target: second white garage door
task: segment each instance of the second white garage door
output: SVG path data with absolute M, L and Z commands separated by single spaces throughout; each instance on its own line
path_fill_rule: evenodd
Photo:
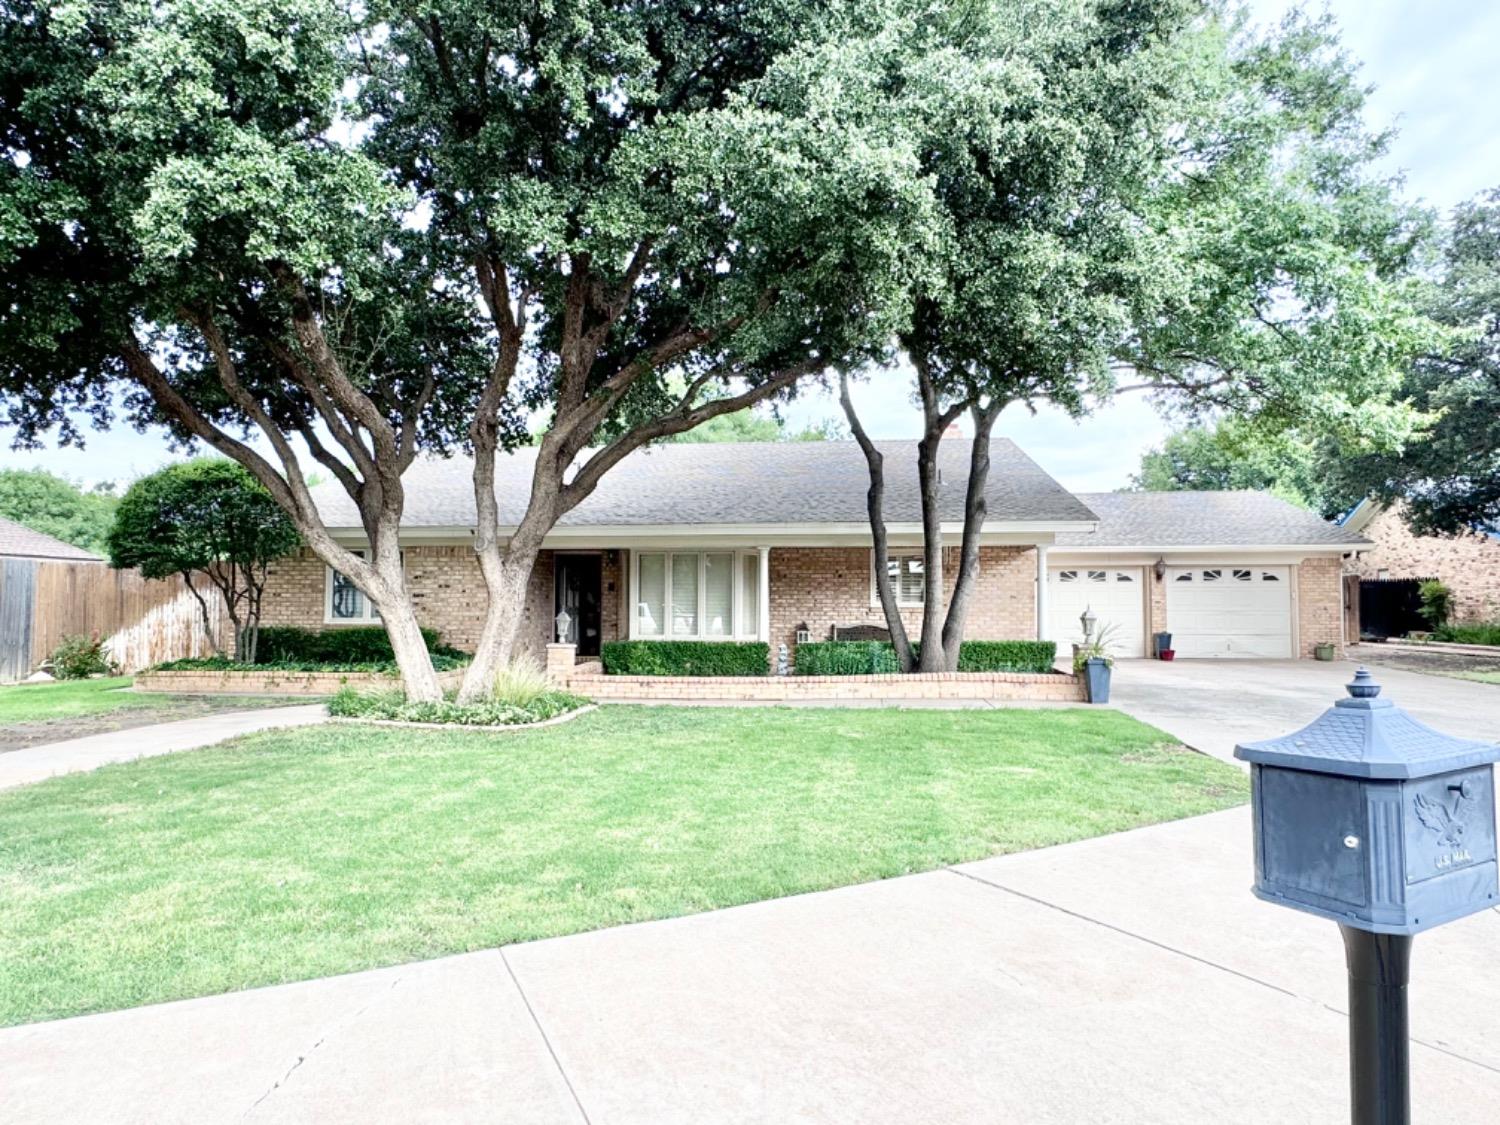
M 1166 576 L 1167 621 L 1177 655 L 1183 658 L 1222 657 L 1259 658 L 1288 658 L 1292 656 L 1291 575 L 1286 567 L 1194 567 L 1168 569 Z
M 1145 655 L 1145 614 L 1144 571 L 1140 568 L 1098 567 L 1065 567 L 1051 570 L 1049 578 L 1049 636 L 1058 643 L 1060 655 L 1067 656 L 1069 644 L 1080 640 L 1082 631 L 1080 617 L 1086 608 L 1091 610 L 1100 624 L 1114 626 L 1110 639 L 1112 656 L 1137 657 Z

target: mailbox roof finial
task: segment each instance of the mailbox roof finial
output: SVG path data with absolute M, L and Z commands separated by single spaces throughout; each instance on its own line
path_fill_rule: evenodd
M 1235 757 L 1249 762 L 1352 777 L 1396 779 L 1422 777 L 1500 760 L 1500 745 L 1453 737 L 1419 722 L 1387 698 L 1380 698 L 1381 687 L 1362 665 L 1346 688 L 1348 695 L 1304 728 L 1281 737 L 1235 746 Z

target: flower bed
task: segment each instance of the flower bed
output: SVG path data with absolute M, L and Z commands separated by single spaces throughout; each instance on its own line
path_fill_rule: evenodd
M 556 690 L 539 693 L 523 702 L 504 702 L 496 699 L 463 704 L 449 698 L 434 702 L 411 702 L 399 691 L 369 692 L 347 687 L 338 691 L 329 701 L 329 712 L 332 717 L 409 724 L 484 727 L 506 727 L 536 724 L 553 720 L 586 707 L 590 701 L 576 695 Z

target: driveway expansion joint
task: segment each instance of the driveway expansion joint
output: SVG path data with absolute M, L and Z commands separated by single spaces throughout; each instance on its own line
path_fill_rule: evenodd
M 591 1119 L 545 1028 L 542 1023 L 503 948 L 496 950 L 514 986 L 575 1105 L 584 1125 L 592 1125 Z

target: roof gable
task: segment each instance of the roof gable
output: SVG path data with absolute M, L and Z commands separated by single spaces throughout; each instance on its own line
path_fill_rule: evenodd
M 1057 535 L 1058 546 L 1144 548 L 1242 546 L 1318 546 L 1358 548 L 1370 545 L 1370 540 L 1264 491 L 1169 491 L 1159 492 L 1079 493 L 1079 499 L 1099 515 L 1099 523 L 1092 533 L 1070 532 Z

